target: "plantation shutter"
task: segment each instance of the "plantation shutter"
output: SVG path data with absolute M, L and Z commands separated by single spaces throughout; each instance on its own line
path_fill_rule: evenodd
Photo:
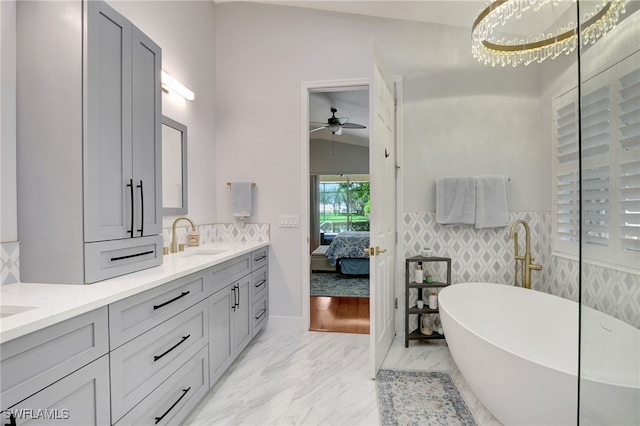
M 579 211 L 578 156 L 578 108 L 577 89 L 574 89 L 556 99 L 555 128 L 555 136 L 556 146 L 554 167 L 555 173 L 555 202 L 553 207 L 555 215 L 555 250 L 567 254 L 578 255 Z
M 606 72 L 583 83 L 583 93 L 581 101 L 582 172 L 582 224 L 583 248 L 587 257 L 600 258 L 610 256 L 608 252 L 601 253 L 594 246 L 608 247 L 611 210 L 609 186 L 610 166 L 610 143 L 611 135 L 610 128 L 611 122 L 610 117 L 611 109 L 609 77 L 610 73 Z
M 574 255 L 578 253 L 579 236 L 581 231 L 583 255 L 586 260 L 640 270 L 640 52 L 637 52 L 581 84 L 580 121 L 578 115 L 577 87 L 555 99 L 555 155 L 553 168 L 555 179 L 555 201 L 553 205 L 555 245 L 556 252 Z M 579 182 L 578 157 L 580 153 L 582 164 L 582 194 L 579 198 Z M 581 153 L 578 152 L 578 125 L 580 125 Z M 578 222 L 581 211 L 582 223 Z
M 622 265 L 638 268 L 640 264 L 640 53 L 636 53 L 621 63 L 618 82 L 618 98 L 619 116 L 617 123 L 619 138 L 619 162 L 620 166 L 617 172 L 617 185 L 619 189 L 620 235 L 619 239 L 621 252 L 616 256 Z

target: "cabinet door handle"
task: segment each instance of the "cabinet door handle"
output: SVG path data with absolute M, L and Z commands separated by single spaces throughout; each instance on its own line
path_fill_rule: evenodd
M 234 285 L 231 290 L 233 293 L 233 299 L 232 308 L 234 312 L 235 312 L 237 304 L 237 297 L 235 289 L 235 285 Z
M 183 297 L 184 297 L 190 293 L 190 291 L 185 291 L 187 292 L 183 292 L 178 296 L 159 305 L 155 305 L 153 306 L 154 310 L 156 310 L 165 306 Z
M 260 282 L 254 285 L 256 289 L 257 288 L 261 286 L 266 283 L 267 280 L 266 279 L 262 279 Z
M 140 236 L 143 236 L 144 220 L 144 199 L 143 182 L 144 181 L 140 180 L 140 184 L 136 186 L 141 189 L 140 190 L 141 210 L 141 217 L 140 228 L 138 231 L 140 234 Z
M 155 417 L 155 424 L 159 423 L 182 399 L 186 394 L 190 391 L 191 387 L 182 390 L 182 394 L 169 408 L 166 412 L 159 417 Z
M 240 300 L 239 284 L 238 286 L 236 283 L 235 288 L 237 292 L 236 303 L 236 308 L 239 309 L 240 303 L 239 304 Z
M 267 256 L 268 255 L 264 254 L 258 257 L 254 258 L 254 261 L 260 261 L 266 258 Z
M 154 356 L 154 362 L 157 361 L 169 353 L 187 340 L 190 336 L 190 334 L 186 336 L 183 336 L 181 340 L 163 353 L 159 355 Z
M 130 223 L 130 230 L 126 232 L 132 237 L 134 236 L 133 231 L 134 233 L 134 194 L 133 183 L 133 179 L 130 179 L 128 184 L 126 186 L 130 188 L 130 200 L 131 204 L 130 215 L 131 222 Z

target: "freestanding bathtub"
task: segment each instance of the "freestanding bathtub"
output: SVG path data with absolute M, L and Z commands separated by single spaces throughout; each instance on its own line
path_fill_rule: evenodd
M 504 425 L 575 425 L 578 420 L 578 303 L 540 292 L 507 285 L 483 283 L 452 284 L 439 292 L 440 313 L 446 339 L 454 360 L 467 383 L 486 408 Z M 614 318 L 583 306 L 581 324 L 580 425 L 640 425 L 640 330 Z

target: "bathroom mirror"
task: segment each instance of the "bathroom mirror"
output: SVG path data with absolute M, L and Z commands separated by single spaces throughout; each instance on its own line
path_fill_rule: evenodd
M 188 210 L 187 199 L 187 127 L 180 123 L 163 115 L 162 128 L 162 157 L 163 215 L 186 215 Z

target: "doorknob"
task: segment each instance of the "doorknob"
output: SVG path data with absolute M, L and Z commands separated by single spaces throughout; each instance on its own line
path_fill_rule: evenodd
M 375 256 L 376 252 L 374 248 L 375 247 L 370 247 L 363 249 L 363 251 L 371 256 Z
M 382 253 L 384 253 L 388 250 L 386 249 L 382 249 L 378 246 L 376 246 L 375 251 L 376 255 L 378 255 Z

